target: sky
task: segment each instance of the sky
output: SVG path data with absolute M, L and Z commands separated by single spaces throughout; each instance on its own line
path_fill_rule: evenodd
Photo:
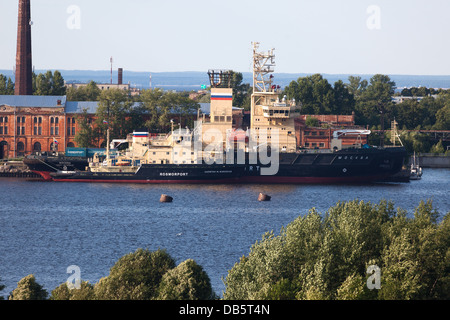
M 252 72 L 252 42 L 259 42 L 261 52 L 275 48 L 277 73 L 365 74 L 450 75 L 450 0 L 297 0 L 127 0 L 31 0 L 33 66 L 38 70 L 110 70 L 110 57 L 113 57 L 113 67 L 131 71 L 156 72 L 185 71 L 206 71 L 210 69 L 230 69 L 241 72 Z M 0 0 L 0 69 L 13 69 L 15 62 L 17 31 L 18 0 Z

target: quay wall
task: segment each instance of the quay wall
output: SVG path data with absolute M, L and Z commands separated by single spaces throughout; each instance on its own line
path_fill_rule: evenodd
M 443 155 L 425 154 L 419 154 L 418 159 L 419 165 L 423 168 L 450 168 L 450 156 Z M 411 158 L 411 164 L 413 160 Z

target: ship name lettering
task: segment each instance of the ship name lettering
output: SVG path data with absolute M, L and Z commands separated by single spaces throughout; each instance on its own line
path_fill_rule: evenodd
M 160 172 L 160 176 L 188 176 L 188 173 L 184 172 Z

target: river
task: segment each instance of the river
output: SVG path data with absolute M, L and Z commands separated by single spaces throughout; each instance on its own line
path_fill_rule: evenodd
M 0 284 L 7 286 L 0 294 L 5 297 L 16 287 L 18 280 L 33 273 L 37 281 L 49 292 L 68 279 L 67 267 L 75 265 L 80 268 L 82 280 L 94 283 L 109 274 L 109 270 L 120 257 L 142 247 L 150 250 L 165 249 L 178 263 L 191 258 L 203 267 L 210 277 L 215 292 L 220 296 L 225 289 L 222 279 L 241 256 L 248 254 L 250 247 L 268 231 L 274 231 L 277 235 L 281 228 L 314 207 L 323 213 L 339 201 L 359 199 L 376 203 L 384 199 L 393 201 L 395 206 L 406 210 L 412 215 L 420 200 L 432 199 L 434 206 L 442 215 L 450 211 L 450 169 L 424 169 L 422 180 L 408 183 L 390 183 L 363 185 L 140 185 L 34 182 L 23 179 L 0 179 Z M 162 193 L 171 195 L 175 200 L 171 203 L 160 203 L 159 199 Z M 273 197 L 269 202 L 257 202 L 260 191 Z

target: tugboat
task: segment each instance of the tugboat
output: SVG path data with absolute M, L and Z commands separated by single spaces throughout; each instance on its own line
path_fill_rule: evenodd
M 129 148 L 112 156 L 109 151 L 109 134 L 105 160 L 100 159 L 97 154 L 92 158 L 86 171 L 59 170 L 48 174 L 53 181 L 62 182 L 163 183 L 262 183 L 266 184 L 333 183 L 364 183 L 382 181 L 401 171 L 406 152 L 404 147 L 381 148 L 360 144 L 347 148 L 343 147 L 341 137 L 346 134 L 361 136 L 370 134 L 370 130 L 359 130 L 334 134 L 330 149 L 315 149 L 298 150 L 295 132 L 295 119 L 299 116 L 300 105 L 294 101 L 280 96 L 279 87 L 272 84 L 274 60 L 273 49 L 266 53 L 258 52 L 259 43 L 253 43 L 253 87 L 250 128 L 246 130 L 232 130 L 232 72 L 225 70 L 212 70 L 208 72 L 211 85 L 211 105 L 209 118 L 199 117 L 193 130 L 179 128 L 174 130 L 173 125 L 170 134 L 152 137 L 146 132 L 133 132 L 127 138 Z

